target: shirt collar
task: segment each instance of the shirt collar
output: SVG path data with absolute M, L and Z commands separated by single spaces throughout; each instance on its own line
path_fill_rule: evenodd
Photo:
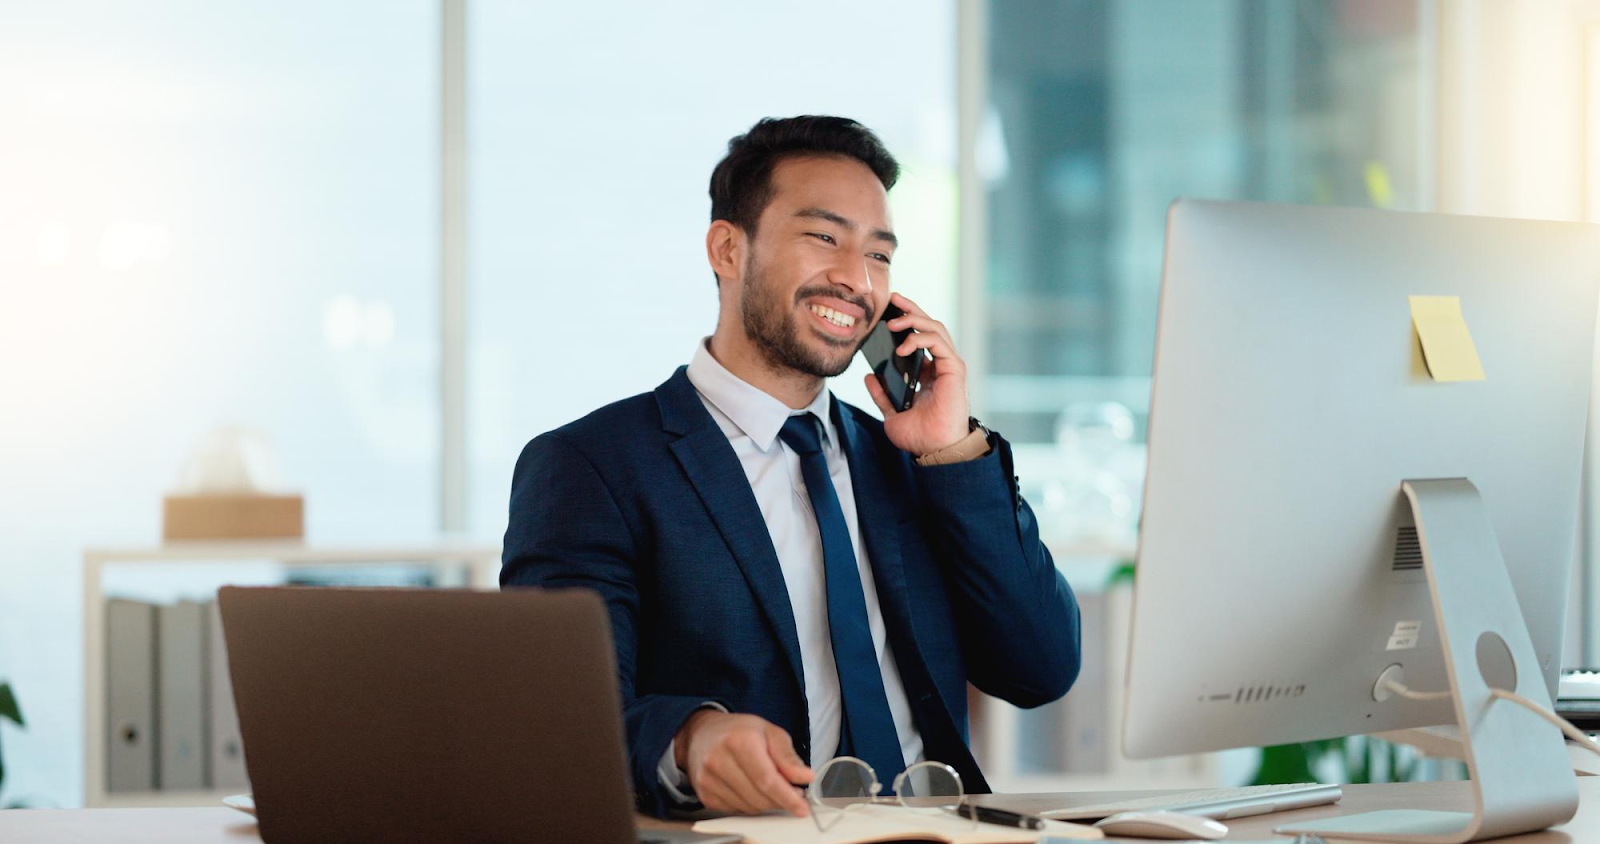
M 830 445 L 835 440 L 831 412 L 831 393 L 823 387 L 808 406 L 798 410 L 792 409 L 779 400 L 736 376 L 709 353 L 709 338 L 705 338 L 698 345 L 687 371 L 687 376 L 700 395 L 713 405 L 764 452 L 769 451 L 784 423 L 791 416 L 811 412 L 822 421 L 823 443 Z

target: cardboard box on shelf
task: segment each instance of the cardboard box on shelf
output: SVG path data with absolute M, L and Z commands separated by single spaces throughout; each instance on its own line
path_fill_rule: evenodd
M 163 500 L 163 536 L 164 540 L 304 538 L 304 501 L 301 495 L 208 494 L 204 495 L 168 495 Z

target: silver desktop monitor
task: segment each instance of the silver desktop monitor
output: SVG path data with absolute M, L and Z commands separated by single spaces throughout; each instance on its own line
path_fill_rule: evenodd
M 1356 820 L 1323 833 L 1335 837 L 1441 842 L 1472 840 L 1560 823 L 1575 809 L 1576 794 L 1559 731 L 1491 692 L 1501 687 L 1550 704 L 1556 684 L 1576 533 L 1600 271 L 1600 226 L 1350 209 L 1179 200 L 1169 211 L 1149 432 L 1149 460 L 1136 579 L 1123 742 L 1127 756 L 1140 758 L 1461 723 L 1478 806 L 1474 813 L 1414 812 Z M 1413 317 L 1413 296 L 1455 297 L 1484 379 L 1445 382 L 1451 348 L 1423 348 Z M 1385 693 L 1382 675 L 1441 698 L 1418 701 Z

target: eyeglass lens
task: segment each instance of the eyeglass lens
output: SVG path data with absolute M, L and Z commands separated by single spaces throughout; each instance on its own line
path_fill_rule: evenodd
M 819 774 L 819 778 L 814 786 L 822 799 L 837 799 L 870 798 L 873 793 L 871 787 L 876 781 L 871 769 L 862 764 L 844 759 L 831 761 Z
M 958 776 L 947 766 L 935 763 L 922 763 L 905 770 L 896 784 L 896 792 L 902 805 L 912 808 L 937 808 L 957 805 L 963 796 L 962 786 Z

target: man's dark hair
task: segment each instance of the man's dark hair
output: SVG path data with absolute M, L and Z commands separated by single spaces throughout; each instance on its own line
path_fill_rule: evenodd
M 874 133 L 854 120 L 833 116 L 806 115 L 788 118 L 764 118 L 745 133 L 730 139 L 727 154 L 716 166 L 710 179 L 711 221 L 726 220 L 754 236 L 760 215 L 772 197 L 771 175 L 777 163 L 788 158 L 811 156 L 841 156 L 858 160 L 871 169 L 887 191 L 893 187 L 899 176 L 899 165 Z

